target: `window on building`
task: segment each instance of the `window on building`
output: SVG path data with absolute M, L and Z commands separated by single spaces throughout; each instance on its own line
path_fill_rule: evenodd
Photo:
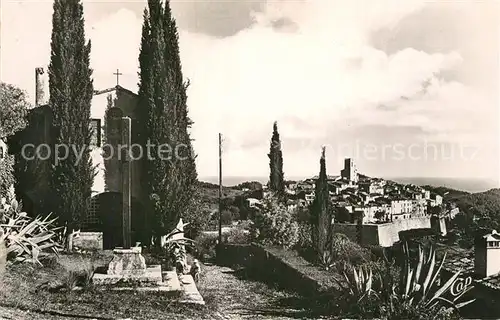
M 92 119 L 91 122 L 91 141 L 90 145 L 92 146 L 101 147 L 101 119 Z
M 90 204 L 88 214 L 87 216 L 86 223 L 90 225 L 97 223 L 98 221 L 99 202 L 97 201 L 97 197 L 93 197 L 90 202 Z

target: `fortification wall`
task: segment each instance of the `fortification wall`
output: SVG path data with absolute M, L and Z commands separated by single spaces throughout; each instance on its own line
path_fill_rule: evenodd
M 361 227 L 356 224 L 342 224 L 338 223 L 334 224 L 333 229 L 334 232 L 346 234 L 351 240 L 357 242 L 359 238 L 362 245 L 372 245 L 376 246 L 389 247 L 400 240 L 399 237 L 399 232 L 401 231 L 413 229 L 420 229 L 431 228 L 431 222 L 429 217 L 416 217 L 413 218 L 398 220 L 391 223 L 377 224 L 363 224 Z

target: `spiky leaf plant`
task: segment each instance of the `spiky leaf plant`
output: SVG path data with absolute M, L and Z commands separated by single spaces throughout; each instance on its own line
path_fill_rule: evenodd
M 407 244 L 403 248 L 405 256 L 399 280 L 392 279 L 393 274 L 388 270 L 392 267 L 387 259 L 385 270 L 377 271 L 370 268 L 352 268 L 351 271 L 344 272 L 348 292 L 359 302 L 370 296 L 376 298 L 379 302 L 379 308 L 378 315 L 390 319 L 400 316 L 409 317 L 408 313 L 430 316 L 439 318 L 442 312 L 453 309 L 455 311 L 473 302 L 474 300 L 459 303 L 458 301 L 471 287 L 466 288 L 460 295 L 452 300 L 445 298 L 446 294 L 450 289 L 453 283 L 460 275 L 460 270 L 443 284 L 439 286 L 438 281 L 446 256 L 437 264 L 433 246 L 427 251 L 419 247 L 416 263 L 410 259 Z
M 29 261 L 41 265 L 40 260 L 51 252 L 57 254 L 62 247 L 57 240 L 59 228 L 55 226 L 56 218 L 52 219 L 50 215 L 44 218 L 40 217 L 32 218 L 28 216 L 26 212 L 22 212 L 21 207 L 16 200 L 13 200 L 10 205 L 4 204 L 0 207 L 0 242 L 3 242 L 6 248 L 7 262 L 18 262 Z

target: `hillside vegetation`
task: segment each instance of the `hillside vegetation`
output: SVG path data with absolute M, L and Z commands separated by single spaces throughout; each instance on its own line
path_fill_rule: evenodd
M 485 192 L 464 195 L 453 200 L 461 211 L 453 221 L 453 226 L 456 231 L 461 246 L 467 247 L 471 247 L 473 244 L 475 232 L 479 229 L 500 229 L 500 189 L 496 188 Z

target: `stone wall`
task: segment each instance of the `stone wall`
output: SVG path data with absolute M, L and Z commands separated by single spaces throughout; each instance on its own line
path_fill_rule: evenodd
M 309 267 L 309 263 L 302 258 L 294 256 L 295 260 L 300 259 L 301 261 L 296 266 L 285 259 L 276 250 L 268 249 L 256 244 L 248 245 L 238 245 L 224 244 L 217 247 L 217 264 L 232 267 L 236 266 L 243 267 L 246 273 L 250 276 L 258 280 L 276 284 L 285 289 L 291 290 L 305 296 L 315 295 L 319 292 L 327 289 L 324 284 L 307 273 L 303 272 L 304 266 Z M 332 279 L 331 273 L 328 272 L 327 278 Z M 292 255 L 292 252 L 286 251 L 285 253 Z M 315 270 L 316 274 L 320 273 L 320 270 Z
M 122 116 L 126 116 L 132 118 L 132 144 L 138 143 L 139 130 L 137 120 L 137 116 L 135 111 L 138 104 L 138 99 L 136 95 L 124 89 L 118 89 L 116 90 L 106 90 L 93 96 L 92 103 L 91 114 L 92 118 L 101 120 L 103 141 L 103 145 L 110 142 L 106 141 L 108 134 L 106 126 L 105 115 L 108 104 L 108 99 L 111 99 L 112 107 L 118 107 L 122 112 Z M 113 154 L 116 158 L 113 158 L 105 162 L 103 155 L 105 151 L 110 153 L 109 146 L 104 151 L 102 147 L 97 148 L 93 148 L 91 153 L 93 165 L 98 165 L 96 175 L 94 179 L 93 191 L 100 193 L 108 191 L 113 192 L 121 192 L 122 185 L 121 168 L 121 162 L 117 160 L 118 147 L 114 146 Z M 142 199 L 141 179 L 142 161 L 136 160 L 131 164 L 132 174 L 131 192 L 133 198 Z M 133 148 L 134 158 L 139 160 L 140 152 L 139 148 Z M 142 157 L 144 161 L 146 151 L 144 146 Z
M 351 223 L 343 224 L 337 223 L 333 225 L 333 231 L 339 233 L 344 233 L 353 241 L 358 242 L 358 239 L 361 239 L 361 244 L 364 245 L 380 246 L 385 247 L 390 247 L 395 243 L 399 241 L 399 232 L 405 230 L 431 228 L 431 223 L 429 217 L 417 217 L 406 219 L 398 220 L 391 223 L 377 224 L 363 224 L 357 231 L 358 225 L 356 224 L 349 224 Z
M 78 236 L 73 239 L 73 247 L 76 247 L 80 249 L 87 250 L 103 250 L 103 233 L 101 232 L 81 232 Z

